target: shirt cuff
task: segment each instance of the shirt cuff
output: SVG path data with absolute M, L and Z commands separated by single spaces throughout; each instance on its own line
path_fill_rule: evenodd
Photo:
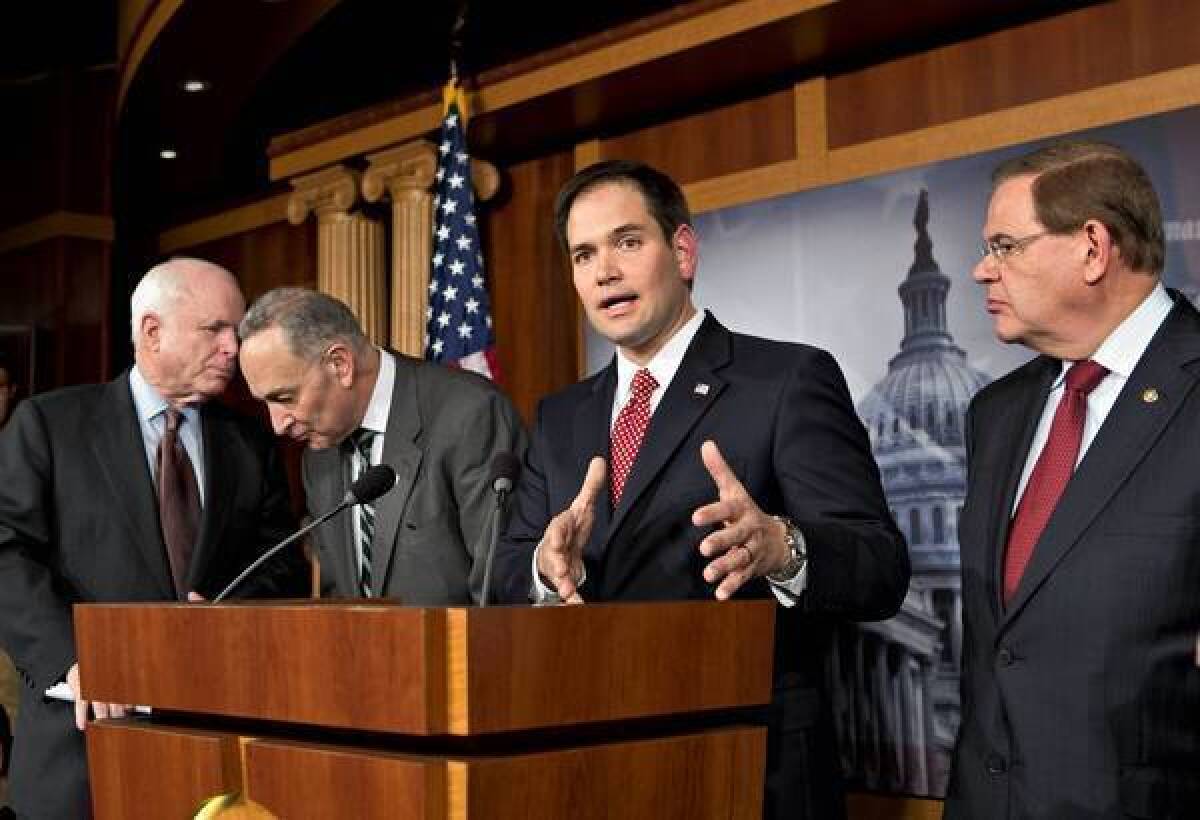
M 561 599 L 556 590 L 544 584 L 537 568 L 540 545 L 535 550 L 532 557 L 531 570 L 532 583 L 530 593 L 530 600 L 535 606 L 556 604 L 561 603 Z M 587 578 L 586 571 L 586 566 L 581 565 L 581 576 L 575 587 L 581 587 Z
M 785 582 L 778 582 L 767 578 L 772 593 L 781 605 L 788 608 L 795 606 L 807 586 L 807 563 L 793 578 Z

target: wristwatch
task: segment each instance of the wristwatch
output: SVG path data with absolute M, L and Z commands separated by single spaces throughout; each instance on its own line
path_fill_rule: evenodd
M 769 581 L 779 584 L 787 584 L 793 581 L 805 567 L 807 560 L 806 542 L 802 533 L 796 525 L 786 517 L 778 516 L 771 516 L 785 525 L 785 541 L 789 550 L 788 559 L 780 569 L 765 576 Z

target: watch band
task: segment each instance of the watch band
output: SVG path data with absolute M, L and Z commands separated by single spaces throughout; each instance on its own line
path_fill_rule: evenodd
M 795 524 L 787 518 L 782 516 L 771 516 L 785 525 L 785 538 L 789 551 L 789 557 L 782 568 L 765 576 L 772 583 L 787 584 L 794 580 L 805 567 L 807 559 L 806 543 L 803 534 Z

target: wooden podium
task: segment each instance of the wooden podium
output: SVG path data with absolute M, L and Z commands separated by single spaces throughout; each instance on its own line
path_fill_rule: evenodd
M 84 696 L 91 700 L 149 705 L 152 718 L 97 721 L 86 732 L 96 818 L 192 817 L 206 797 L 238 792 L 281 818 L 672 818 L 759 818 L 766 750 L 760 710 L 770 700 L 774 606 L 767 601 L 604 604 L 559 607 L 415 608 L 380 602 L 315 602 L 228 604 L 93 604 L 76 606 L 75 623 Z

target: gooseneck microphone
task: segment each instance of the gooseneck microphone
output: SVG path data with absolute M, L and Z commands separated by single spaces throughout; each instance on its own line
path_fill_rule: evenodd
M 490 518 L 491 530 L 485 560 L 485 568 L 480 603 L 480 607 L 487 607 L 489 600 L 492 564 L 503 522 L 503 516 L 506 499 L 513 489 L 521 470 L 521 462 L 512 452 L 502 451 L 495 454 L 490 462 L 491 488 L 495 496 L 495 505 Z
M 220 602 L 256 569 L 283 549 L 329 519 L 351 506 L 372 502 L 389 491 L 395 486 L 397 478 L 395 471 L 388 465 L 376 465 L 365 470 L 347 491 L 342 500 L 336 507 L 303 527 L 265 552 L 244 570 L 213 599 L 213 603 Z

